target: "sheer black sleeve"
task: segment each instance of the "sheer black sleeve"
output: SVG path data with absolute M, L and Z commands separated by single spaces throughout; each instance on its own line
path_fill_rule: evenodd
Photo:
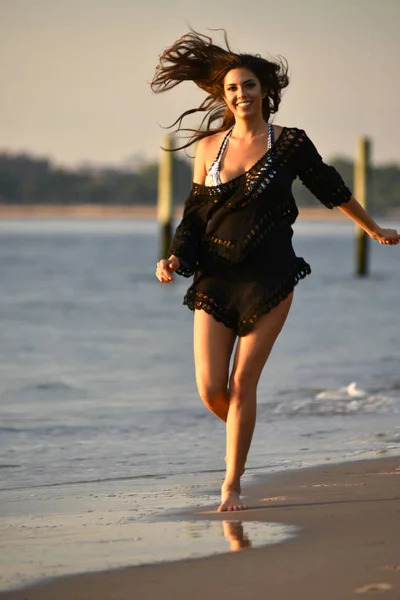
M 203 196 L 195 195 L 192 189 L 184 205 L 184 210 L 182 219 L 176 230 L 169 249 L 169 255 L 173 254 L 180 259 L 180 266 L 177 270 L 176 273 L 185 277 L 189 277 L 193 275 L 197 265 L 199 245 L 207 223 L 210 206 Z
M 301 181 L 322 204 L 331 209 L 351 199 L 352 195 L 351 191 L 347 188 L 341 176 L 334 167 L 324 163 L 322 158 L 313 143 L 302 130 L 303 138 L 298 150 L 299 163 L 297 173 Z

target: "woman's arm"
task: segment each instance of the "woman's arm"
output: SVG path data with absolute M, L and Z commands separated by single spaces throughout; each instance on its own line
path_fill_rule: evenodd
M 397 245 L 400 241 L 400 236 L 395 229 L 383 229 L 371 218 L 365 210 L 353 196 L 349 201 L 339 205 L 337 208 L 347 215 L 349 217 L 369 235 L 372 239 L 376 239 L 382 244 Z
M 172 274 L 175 272 L 186 277 L 193 275 L 196 266 L 197 258 L 197 252 L 200 238 L 206 226 L 208 207 L 204 202 L 200 200 L 191 192 L 185 203 L 183 217 L 175 232 L 173 239 L 170 246 L 170 256 L 166 259 L 161 259 L 157 264 L 156 276 L 162 283 L 168 283 L 173 281 Z M 193 181 L 196 184 L 204 185 L 206 174 L 205 165 L 205 151 L 208 138 L 205 138 L 198 143 L 195 156 Z
M 326 206 L 331 209 L 337 207 L 373 238 L 384 244 L 396 245 L 400 242 L 400 236 L 395 229 L 383 229 L 374 221 L 352 195 L 351 191 L 346 186 L 341 176 L 334 167 L 324 163 L 314 144 L 308 137 L 304 130 L 298 130 L 300 138 L 298 157 L 298 176 L 305 186 Z

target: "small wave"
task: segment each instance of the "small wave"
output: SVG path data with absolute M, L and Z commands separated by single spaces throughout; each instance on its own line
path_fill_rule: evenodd
M 160 480 L 168 478 L 172 473 L 166 473 L 164 474 L 148 474 L 133 476 L 125 476 L 102 478 L 79 480 L 64 481 L 38 484 L 17 486 L 0 488 L 0 492 L 18 490 L 41 488 L 55 488 L 63 486 L 68 486 L 104 483 L 121 481 L 152 480 Z
M 51 382 L 48 381 L 46 382 L 36 384 L 35 388 L 41 390 L 60 391 L 67 391 L 73 390 L 77 389 L 73 386 L 64 382 L 59 381 Z
M 368 394 L 363 390 L 357 388 L 356 382 L 352 382 L 347 386 L 341 387 L 335 390 L 326 390 L 319 392 L 316 396 L 317 399 L 328 400 L 337 400 L 353 398 L 365 398 Z
M 62 436 L 75 435 L 75 436 L 80 435 L 94 433 L 94 434 L 99 433 L 99 427 L 95 425 L 86 425 L 79 423 L 62 425 L 50 423 L 45 425 L 40 420 L 34 421 L 32 420 L 26 424 L 26 427 L 0 427 L 0 433 L 7 434 L 7 433 L 18 434 L 27 434 L 32 435 L 33 433 L 36 437 L 45 436 L 49 438 L 61 438 Z
M 313 398 L 307 397 L 286 402 L 275 403 L 272 409 L 274 415 L 292 416 L 297 415 L 313 415 L 318 416 L 363 414 L 386 413 L 395 410 L 395 398 L 380 394 L 370 394 L 366 391 L 358 388 L 356 382 L 351 382 L 349 385 L 335 389 L 323 390 L 315 394 Z
M 384 442 L 388 444 L 400 444 L 400 433 L 378 433 L 373 435 L 371 439 L 375 441 L 380 441 Z
M 44 400 L 49 398 L 53 399 L 55 394 L 56 395 L 65 399 L 82 399 L 83 397 L 87 397 L 88 391 L 63 381 L 54 380 L 56 381 L 42 381 L 17 389 L 10 389 L 3 392 L 2 397 L 3 401 L 20 401 L 31 400 L 32 398 Z

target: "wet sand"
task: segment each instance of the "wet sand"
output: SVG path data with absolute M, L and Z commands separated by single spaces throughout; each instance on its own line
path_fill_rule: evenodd
M 214 509 L 176 515 L 175 519 L 212 520 L 224 521 L 225 535 L 230 536 L 232 552 L 206 558 L 119 569 L 111 571 L 59 578 L 22 590 L 0 594 L 0 598 L 12 600 L 139 600 L 221 599 L 240 600 L 267 598 L 273 600 L 343 600 L 367 597 L 400 600 L 400 457 L 379 457 L 372 460 L 334 464 L 271 475 L 244 490 L 249 510 L 241 513 L 217 513 Z M 251 542 L 242 537 L 239 520 L 243 521 L 262 521 L 291 525 L 300 528 L 297 536 L 281 543 L 260 548 L 247 548 Z M 240 545 L 246 548 L 239 552 Z
M 0 204 L 0 219 L 19 219 L 23 218 L 50 219 L 59 218 L 94 219 L 140 219 L 142 218 L 153 219 L 157 218 L 157 210 L 155 206 L 127 206 L 105 205 L 45 205 L 35 204 L 30 206 L 24 205 L 12 205 Z M 330 221 L 345 221 L 349 218 L 338 210 L 329 210 L 323 207 L 314 207 L 310 208 L 299 208 L 299 220 Z M 182 213 L 182 206 L 177 206 L 175 210 L 176 219 L 180 217 Z

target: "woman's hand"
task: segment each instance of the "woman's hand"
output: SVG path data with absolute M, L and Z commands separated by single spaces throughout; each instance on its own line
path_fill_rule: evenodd
M 174 272 L 179 268 L 180 262 L 178 258 L 172 255 L 168 259 L 164 259 L 160 260 L 157 264 L 156 272 L 155 273 L 160 282 L 164 283 L 168 283 L 173 281 L 172 274 Z
M 377 240 L 381 244 L 397 245 L 400 241 L 400 234 L 396 230 L 392 229 L 384 229 L 380 228 L 379 230 L 371 235 L 372 238 Z

